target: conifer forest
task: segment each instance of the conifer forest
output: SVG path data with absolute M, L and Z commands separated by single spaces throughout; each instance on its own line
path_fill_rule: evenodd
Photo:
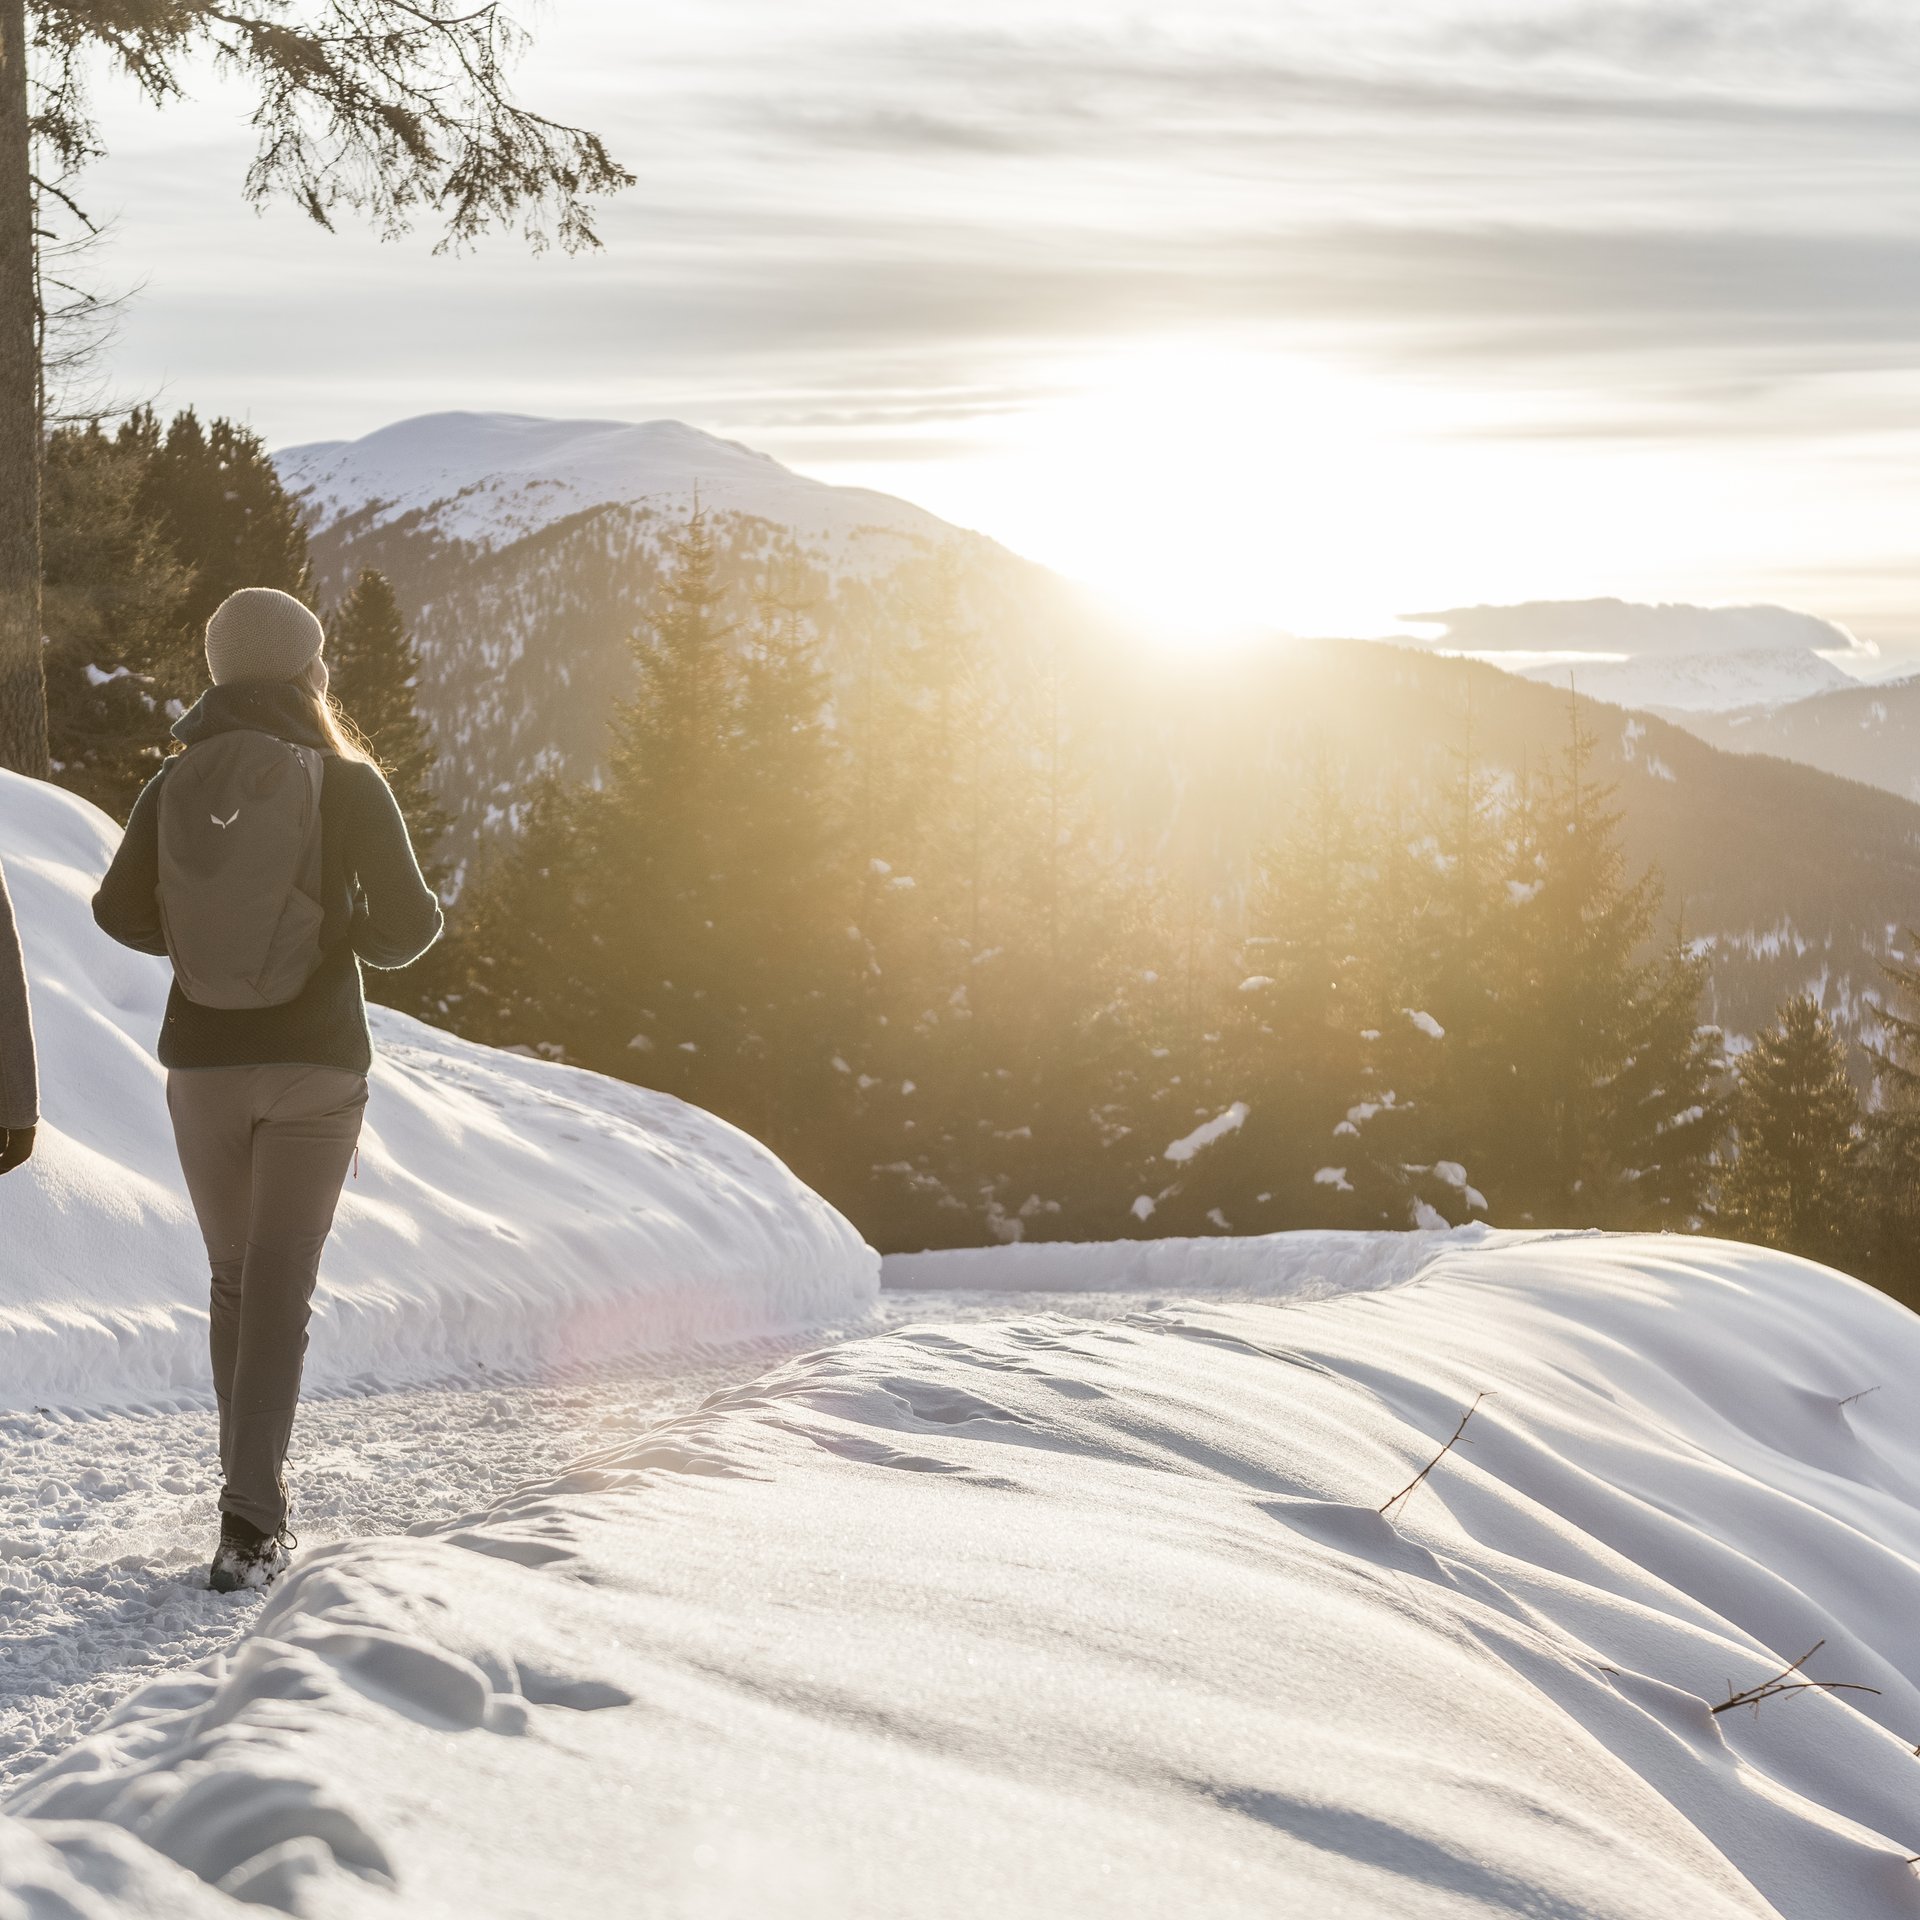
M 237 583 L 282 585 L 322 607 L 337 697 L 401 797 L 430 875 L 451 901 L 452 937 L 417 967 L 372 982 L 395 1005 L 462 1034 L 676 1093 L 765 1140 L 884 1249 L 1461 1222 L 1731 1233 L 1847 1266 L 1905 1294 L 1920 1181 L 1920 970 L 1892 959 L 1867 1029 L 1849 1037 L 1804 993 L 1737 1049 L 1709 1016 L 1706 959 L 1669 906 L 1660 871 L 1630 859 L 1614 784 L 1595 767 L 1593 709 L 1568 694 L 1557 740 L 1517 778 L 1477 758 L 1470 700 L 1443 765 L 1356 767 L 1352 753 L 1309 743 L 1279 809 L 1243 858 L 1183 859 L 1126 818 L 1082 660 L 1066 647 L 997 648 L 968 611 L 954 566 L 925 566 L 855 648 L 837 642 L 834 604 L 776 542 L 743 574 L 699 510 L 664 530 L 655 591 L 629 633 L 630 684 L 608 713 L 604 765 L 583 779 L 549 766 L 515 796 L 511 824 L 455 858 L 413 636 L 388 579 L 371 566 L 323 592 L 295 508 L 258 441 L 233 423 L 137 411 L 117 429 L 61 427 L 48 440 L 46 578 L 51 746 L 59 780 L 123 818 L 199 681 L 199 626 Z

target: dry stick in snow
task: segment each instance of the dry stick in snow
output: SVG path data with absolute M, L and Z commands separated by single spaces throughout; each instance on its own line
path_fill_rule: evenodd
M 1839 1400 L 1838 1405 L 1843 1407 L 1865 1398 L 1872 1393 L 1881 1390 L 1880 1385 L 1876 1385 L 1847 1396 Z
M 1436 1454 L 1407 1485 L 1394 1495 L 1377 1510 L 1382 1516 L 1391 1519 L 1393 1509 L 1407 1500 L 1427 1478 L 1457 1443 L 1481 1401 L 1488 1397 L 1490 1390 L 1482 1390 L 1462 1415 L 1452 1435 Z
M 1729 1698 L 1710 1710 L 1715 1716 L 1736 1707 L 1747 1706 L 1757 1709 L 1766 1699 L 1807 1690 L 1831 1692 L 1845 1690 L 1879 1694 L 1881 1690 L 1858 1683 L 1828 1682 L 1792 1678 L 1826 1644 L 1822 1638 L 1800 1658 L 1769 1679 L 1755 1686 L 1734 1692 L 1729 1679 Z

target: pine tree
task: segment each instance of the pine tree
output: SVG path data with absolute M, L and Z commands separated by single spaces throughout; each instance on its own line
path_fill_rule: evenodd
M 954 793 L 966 811 L 956 845 L 962 881 L 953 896 L 970 907 L 977 889 L 980 814 L 1002 813 L 987 831 L 1003 849 L 998 903 L 986 898 L 964 930 L 974 1083 L 980 1102 L 974 1135 L 993 1152 L 979 1191 L 991 1230 L 1028 1237 L 1086 1237 L 1117 1222 L 1134 1191 L 1133 1154 L 1114 1154 L 1116 1095 L 1137 1066 L 1140 1038 L 1119 988 L 1125 969 L 1128 893 L 1091 798 L 1091 769 L 1099 750 L 1084 716 L 1093 708 L 1064 644 L 1050 635 L 1039 646 L 1012 690 L 1014 762 L 1003 796 L 990 794 L 986 772 L 976 767 Z
M 636 1078 L 727 1111 L 741 1084 L 734 1051 L 744 999 L 735 950 L 726 937 L 739 796 L 731 778 L 738 675 L 716 535 L 708 517 L 697 505 L 686 523 L 671 534 L 654 610 L 629 642 L 638 675 L 635 691 L 615 714 L 610 771 L 604 796 L 583 815 L 593 855 L 586 876 L 597 947 L 587 957 L 590 1003 L 602 1028 L 597 1065 L 638 1070 Z
M 1316 741 L 1281 831 L 1261 859 L 1249 913 L 1249 931 L 1220 1020 L 1222 1075 L 1198 1103 L 1219 1112 L 1243 1103 L 1247 1120 L 1194 1161 L 1177 1200 L 1164 1201 L 1159 1214 L 1164 1231 L 1217 1232 L 1223 1220 L 1241 1229 L 1375 1224 L 1379 1198 L 1354 1131 L 1338 1132 L 1361 1099 L 1366 1076 L 1358 991 L 1363 937 L 1358 921 L 1366 889 L 1361 864 L 1370 835 L 1357 802 L 1331 765 L 1324 741 Z
M 170 725 L 204 686 L 203 625 L 220 600 L 240 585 L 270 585 L 304 596 L 311 590 L 305 538 L 295 509 L 257 435 L 222 419 L 205 428 L 190 410 L 164 427 L 149 409 L 133 413 L 110 438 L 96 427 L 58 429 L 48 437 L 45 453 L 44 585 L 50 739 L 59 777 L 122 819 L 143 781 L 171 748 Z
M 993 786 L 986 759 L 1000 697 L 980 670 L 983 640 L 960 600 L 958 572 L 949 554 L 906 565 L 884 585 L 885 642 L 869 636 L 856 661 L 845 705 L 849 784 L 849 863 L 854 901 L 845 1045 L 835 1055 L 852 1090 L 850 1161 L 864 1172 L 863 1214 L 899 1243 L 954 1244 L 980 1238 L 984 1218 L 1002 1211 L 1006 1173 L 980 1164 L 1003 1156 L 1007 1129 L 995 1063 L 985 1062 L 978 1030 L 979 956 L 993 949 L 984 917 L 997 888 L 1001 853 L 995 835 L 1006 786 Z
M 1888 1002 L 1875 1009 L 1874 1036 L 1867 1048 L 1875 1079 L 1875 1106 L 1867 1121 L 1867 1139 L 1863 1160 L 1871 1205 L 1865 1223 L 1865 1259 L 1875 1281 L 1911 1304 L 1920 1294 L 1920 1014 L 1920 934 L 1907 931 L 1905 952 L 1884 956 L 1880 967 L 1888 989 Z
M 1707 974 L 1706 956 L 1691 950 L 1678 929 L 1659 955 L 1639 966 L 1623 1032 L 1624 1051 L 1601 1085 L 1600 1109 L 1614 1177 L 1610 1186 L 1596 1191 L 1587 1224 L 1626 1229 L 1698 1230 L 1702 1224 L 1714 1153 L 1726 1125 L 1722 1039 L 1718 1030 L 1699 1024 L 1699 1005 Z
M 417 701 L 420 665 L 416 648 L 385 575 L 371 568 L 363 570 L 329 622 L 327 655 L 333 695 L 383 771 L 407 821 L 424 871 L 436 888 L 444 883 L 444 868 L 435 851 L 451 823 L 434 795 L 432 778 L 438 760 Z
M 494 844 L 463 888 L 456 923 L 437 951 L 445 954 L 437 980 L 437 1010 L 463 1035 L 492 1045 L 528 1047 L 549 1057 L 593 1061 L 636 1078 L 631 1056 L 606 1058 L 600 1049 L 607 1035 L 588 999 L 590 960 L 605 949 L 597 924 L 599 892 L 590 885 L 594 833 L 590 816 L 603 797 L 589 790 L 569 790 L 547 775 L 529 793 L 519 834 Z
M 1594 745 L 1576 698 L 1569 696 L 1569 737 L 1558 766 L 1542 784 L 1530 830 L 1537 844 L 1537 880 L 1525 881 L 1507 1083 L 1509 1123 L 1490 1152 L 1489 1175 L 1503 1212 L 1541 1223 L 1622 1227 L 1684 1224 L 1701 1204 L 1709 1143 L 1719 1130 L 1711 1086 L 1718 1060 L 1715 1037 L 1699 1030 L 1695 1010 L 1705 968 L 1676 942 L 1650 955 L 1662 896 L 1657 874 L 1627 875 L 1620 814 L 1611 792 L 1590 777 Z
M 1376 955 L 1362 968 L 1366 1081 L 1341 1158 L 1355 1153 L 1400 1189 L 1396 1225 L 1484 1217 L 1519 1119 L 1514 1104 L 1523 969 L 1524 911 L 1536 888 L 1531 802 L 1523 780 L 1517 806 L 1509 802 L 1504 780 L 1483 762 L 1470 684 L 1449 774 L 1421 808 L 1395 796 L 1373 855 L 1374 882 L 1366 946 Z M 1424 829 L 1410 845 L 1409 826 L 1417 818 Z
M 834 1122 L 844 1125 L 845 1077 L 833 1072 L 854 889 L 846 864 L 836 743 L 828 724 L 830 689 L 816 623 L 819 597 L 790 549 L 772 557 L 755 597 L 755 622 L 737 677 L 727 748 L 733 771 L 722 828 L 731 840 L 723 862 L 729 878 L 724 935 L 741 999 L 738 1040 L 740 1106 L 731 1117 L 810 1170 L 835 1165 Z M 845 1170 L 822 1175 L 844 1191 Z
M 182 610 L 192 577 L 141 503 L 142 455 L 92 426 L 54 431 L 46 445 L 42 552 L 49 729 L 55 779 L 121 820 L 169 747 L 169 725 L 204 677 L 200 648 L 183 626 Z
M 193 582 L 180 610 L 183 630 L 197 636 L 218 604 L 237 588 L 271 586 L 312 602 L 313 586 L 305 536 L 297 510 L 258 434 L 231 421 L 218 418 L 205 428 L 191 409 L 177 415 L 163 432 L 150 409 L 132 414 L 119 431 L 120 443 L 142 454 L 141 511 L 158 524 L 180 560 L 193 570 Z
M 1730 1115 L 1736 1152 L 1722 1182 L 1719 1213 L 1725 1228 L 1738 1237 L 1828 1262 L 1846 1258 L 1856 1231 L 1863 1127 L 1859 1101 L 1848 1077 L 1844 1045 L 1814 997 L 1802 993 L 1786 1003 L 1774 1028 L 1759 1037 L 1737 1063 Z

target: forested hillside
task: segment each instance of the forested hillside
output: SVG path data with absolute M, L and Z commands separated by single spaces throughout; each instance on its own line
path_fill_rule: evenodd
M 965 703 L 1005 746 L 1053 710 L 1114 858 L 1144 881 L 1193 898 L 1202 946 L 1239 940 L 1255 854 L 1285 828 L 1311 757 L 1323 753 L 1355 792 L 1371 795 L 1399 780 L 1429 789 L 1467 756 L 1482 776 L 1516 790 L 1565 743 L 1568 693 L 1473 662 L 1371 643 L 1285 641 L 1219 658 L 1158 653 L 1055 576 L 971 535 L 882 527 L 849 548 L 733 508 L 705 514 L 727 643 L 744 647 L 769 605 L 805 625 L 831 693 L 826 724 L 850 732 L 861 704 L 881 696 Z M 586 785 L 605 778 L 613 745 L 611 715 L 636 686 L 629 636 L 646 621 L 683 508 L 614 502 L 528 530 L 493 507 L 496 539 L 447 536 L 443 521 L 480 532 L 465 495 L 441 511 L 364 506 L 335 516 L 311 541 L 321 597 L 341 597 L 364 566 L 388 576 L 420 649 L 420 705 L 438 756 L 437 792 L 455 821 L 443 853 L 456 880 L 493 836 L 520 823 L 543 775 Z M 1879 956 L 1910 912 L 1920 874 L 1920 809 L 1800 770 L 1709 751 L 1678 725 L 1582 700 L 1597 779 L 1617 784 L 1627 858 L 1664 878 L 1663 918 L 1708 955 L 1708 1014 L 1736 1037 L 1755 1033 L 1787 994 L 1811 987 L 1850 1037 L 1863 1034 Z
M 1690 717 L 1687 723 L 1703 740 L 1737 753 L 1767 755 L 1805 764 L 1912 799 L 1920 799 L 1920 676 L 1876 684 L 1848 686 L 1784 704 Z
M 168 745 L 168 716 L 197 684 L 200 609 L 228 585 L 265 578 L 312 597 L 328 618 L 337 691 L 403 794 L 429 866 L 457 897 L 448 945 L 375 991 L 469 1034 L 678 1092 L 765 1139 L 883 1246 L 1450 1220 L 1686 1227 L 1715 1222 L 1826 1255 L 1871 1215 L 1876 1248 L 1902 1247 L 1920 1135 L 1906 1123 L 1920 1034 L 1877 1021 L 1876 1001 L 1920 995 L 1901 930 L 1920 881 L 1920 807 L 1774 759 L 1726 754 L 1663 722 L 1417 648 L 1279 640 L 1220 656 L 1157 652 L 1044 571 L 909 510 L 801 482 L 738 448 L 714 456 L 734 505 L 617 500 L 542 522 L 547 483 L 459 490 L 442 512 L 376 500 L 342 512 L 309 543 L 292 499 L 243 430 L 181 418 L 56 437 L 48 588 L 61 777 L 120 813 Z M 1882 1161 L 1871 1208 L 1855 1178 L 1869 1134 Z M 1802 1109 L 1828 1117 L 1818 1142 L 1780 1121 Z M 798 501 L 796 527 L 747 510 Z

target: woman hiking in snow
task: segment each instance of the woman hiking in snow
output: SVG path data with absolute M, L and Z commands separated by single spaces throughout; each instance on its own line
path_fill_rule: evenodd
M 213 685 L 172 730 L 186 750 L 167 760 L 137 799 L 121 846 L 92 904 L 98 925 L 123 945 L 172 958 L 175 976 L 158 1045 L 178 1152 L 211 1264 L 210 1346 L 219 1413 L 222 1532 L 208 1582 L 216 1592 L 267 1585 L 285 1565 L 291 1544 L 283 1467 L 297 1403 L 313 1285 L 366 1107 L 371 1051 L 359 965 L 398 968 L 422 955 L 442 931 L 441 908 L 422 877 L 403 818 L 380 771 L 351 738 L 329 696 L 321 622 L 299 600 L 273 589 L 248 588 L 229 596 L 208 621 L 205 652 Z

